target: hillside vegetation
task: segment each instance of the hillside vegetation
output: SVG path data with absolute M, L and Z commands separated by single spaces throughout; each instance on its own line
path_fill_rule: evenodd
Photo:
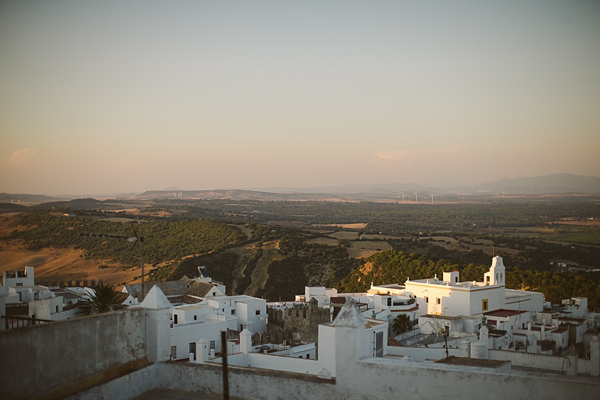
M 129 236 L 135 236 L 136 232 L 144 236 L 145 262 L 153 264 L 179 259 L 191 255 L 195 255 L 217 250 L 243 242 L 247 238 L 239 229 L 218 221 L 198 220 L 177 221 L 151 220 L 138 224 L 111 222 L 96 219 L 70 218 L 54 215 L 46 210 L 36 210 L 19 218 L 18 224 L 24 226 L 25 230 L 15 229 L 7 239 L 23 239 L 30 251 L 47 247 L 72 247 L 84 250 L 84 257 L 90 259 L 107 259 L 127 265 L 140 264 L 140 249 L 132 249 L 132 243 L 121 239 L 83 236 L 88 233 L 101 234 L 113 234 Z

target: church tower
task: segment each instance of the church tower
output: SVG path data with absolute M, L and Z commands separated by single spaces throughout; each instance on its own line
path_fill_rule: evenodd
M 505 268 L 503 264 L 503 260 L 501 256 L 497 256 L 492 259 L 492 264 L 488 272 L 484 274 L 484 283 L 487 285 L 492 285 L 505 286 Z

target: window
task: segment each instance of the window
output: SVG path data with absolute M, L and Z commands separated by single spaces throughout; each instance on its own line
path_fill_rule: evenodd
M 176 346 L 171 346 L 171 356 L 170 354 L 171 359 L 176 359 L 177 355 L 177 350 Z
M 392 300 L 391 298 L 387 298 L 387 305 L 388 307 L 392 305 Z
M 178 324 L 178 315 L 176 314 L 174 314 L 174 324 Z
M 17 287 L 22 287 L 23 285 L 23 283 L 19 282 L 17 283 L 16 284 Z
M 439 306 L 441 303 L 441 299 L 440 298 L 436 298 L 436 302 Z
M 234 309 L 231 310 L 231 315 L 235 315 L 236 310 Z
M 488 309 L 488 299 L 483 299 L 482 302 L 482 309 L 483 311 L 487 311 Z
M 458 277 L 455 277 L 455 282 L 458 283 Z
M 197 315 L 194 315 L 194 320 L 197 320 Z
M 210 343 L 210 350 L 215 350 L 216 346 L 215 340 L 211 340 Z
M 255 313 L 256 315 L 260 315 L 260 310 L 256 310 Z
M 56 305 L 56 313 L 60 312 L 59 311 L 59 307 L 60 306 Z
M 426 295 L 425 300 L 425 302 L 428 303 L 428 298 Z
M 195 354 L 194 355 L 194 360 L 196 356 L 196 342 L 190 342 L 189 345 L 189 350 L 188 354 L 191 353 Z

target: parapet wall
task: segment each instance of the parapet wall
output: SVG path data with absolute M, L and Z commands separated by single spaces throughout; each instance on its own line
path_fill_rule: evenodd
M 0 391 L 2 399 L 11 399 L 40 397 L 85 378 L 137 360 L 146 357 L 146 327 L 144 309 L 116 312 L 12 330 L 0 330 L 0 349 L 2 368 L 0 375 Z

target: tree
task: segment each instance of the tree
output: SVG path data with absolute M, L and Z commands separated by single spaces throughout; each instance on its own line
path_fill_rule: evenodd
M 116 291 L 114 286 L 102 283 L 95 287 L 95 292 L 90 299 L 83 301 L 81 308 L 84 314 L 88 315 L 93 314 L 97 314 L 124 309 L 128 307 L 123 304 L 123 295 L 119 292 Z
M 412 324 L 409 317 L 405 314 L 399 314 L 394 320 L 392 327 L 393 330 L 396 336 L 397 335 L 406 332 L 410 330 L 411 330 Z

